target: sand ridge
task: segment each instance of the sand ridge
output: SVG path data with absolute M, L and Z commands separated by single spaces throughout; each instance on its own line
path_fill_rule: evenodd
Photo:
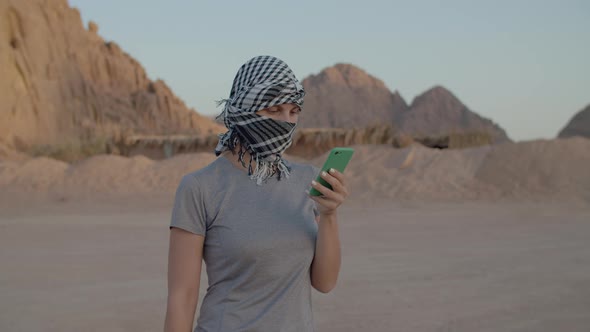
M 446 201 L 515 199 L 520 200 L 554 200 L 590 202 L 590 140 L 583 138 L 574 138 L 510 143 L 459 150 L 437 150 L 415 145 L 402 149 L 395 149 L 388 146 L 362 145 L 354 146 L 356 152 L 346 172 L 352 193 L 351 200 L 360 202 L 402 200 L 423 200 Z M 214 153 L 193 153 L 178 155 L 166 160 L 156 161 L 142 156 L 126 157 L 111 155 L 99 155 L 71 164 L 43 157 L 19 161 L 0 161 L 0 187 L 26 193 L 49 194 L 61 193 L 70 195 L 96 193 L 111 195 L 145 195 L 173 193 L 183 175 L 206 166 L 215 159 Z M 293 160 L 321 166 L 327 154 L 308 161 L 295 158 Z

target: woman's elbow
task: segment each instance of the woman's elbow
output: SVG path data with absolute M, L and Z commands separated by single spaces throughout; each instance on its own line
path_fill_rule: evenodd
M 313 288 L 320 292 L 326 294 L 333 290 L 335 288 L 336 284 L 336 282 L 328 284 L 329 283 L 319 284 L 312 284 Z

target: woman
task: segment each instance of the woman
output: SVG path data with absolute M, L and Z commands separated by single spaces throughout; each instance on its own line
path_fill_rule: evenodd
M 292 163 L 282 158 L 282 153 L 290 146 L 305 94 L 302 86 L 288 66 L 282 60 L 269 56 L 258 56 L 245 63 L 239 70 L 234 80 L 229 99 L 223 100 L 225 107 L 221 114 L 228 131 L 221 136 L 215 152 L 218 158 L 207 166 L 184 176 L 177 189 L 170 224 L 170 240 L 168 270 L 168 295 L 165 331 L 191 331 L 198 300 L 202 260 L 206 262 L 209 285 L 203 300 L 195 331 L 314 331 L 311 303 L 311 287 L 325 294 L 336 285 L 341 259 L 337 219 L 337 210 L 348 194 L 343 175 L 335 170 L 321 176 L 333 186 L 331 190 L 313 181 L 319 170 L 311 165 Z M 323 196 L 309 196 L 310 187 L 316 188 Z

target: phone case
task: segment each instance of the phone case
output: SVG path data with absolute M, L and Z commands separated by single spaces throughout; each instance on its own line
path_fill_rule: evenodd
M 334 168 L 340 172 L 344 172 L 344 170 L 351 159 L 354 152 L 353 148 L 340 147 L 336 147 L 331 150 L 329 155 L 321 169 L 321 171 L 326 171 L 327 173 L 330 168 Z M 317 175 L 316 181 L 328 188 L 332 189 L 331 185 L 329 184 L 320 176 L 321 172 Z M 310 191 L 310 195 L 315 196 L 320 196 L 321 193 L 312 187 Z

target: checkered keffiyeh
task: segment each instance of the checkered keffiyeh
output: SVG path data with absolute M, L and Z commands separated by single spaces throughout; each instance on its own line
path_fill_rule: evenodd
M 250 60 L 240 67 L 233 83 L 229 98 L 220 101 L 220 105 L 225 103 L 224 109 L 218 117 L 223 117 L 224 123 L 228 131 L 220 136 L 219 142 L 215 150 L 216 156 L 229 149 L 233 151 L 236 146 L 240 145 L 239 160 L 246 167 L 243 157 L 245 151 L 249 152 L 251 157 L 248 168 L 248 174 L 260 185 L 277 172 L 279 181 L 283 175 L 288 177 L 290 169 L 284 162 L 281 155 L 291 144 L 296 124 L 272 119 L 255 113 L 260 110 L 287 103 L 292 103 L 302 107 L 305 90 L 286 63 L 276 57 L 268 56 L 259 56 Z M 252 160 L 256 160 L 256 168 L 252 170 Z

